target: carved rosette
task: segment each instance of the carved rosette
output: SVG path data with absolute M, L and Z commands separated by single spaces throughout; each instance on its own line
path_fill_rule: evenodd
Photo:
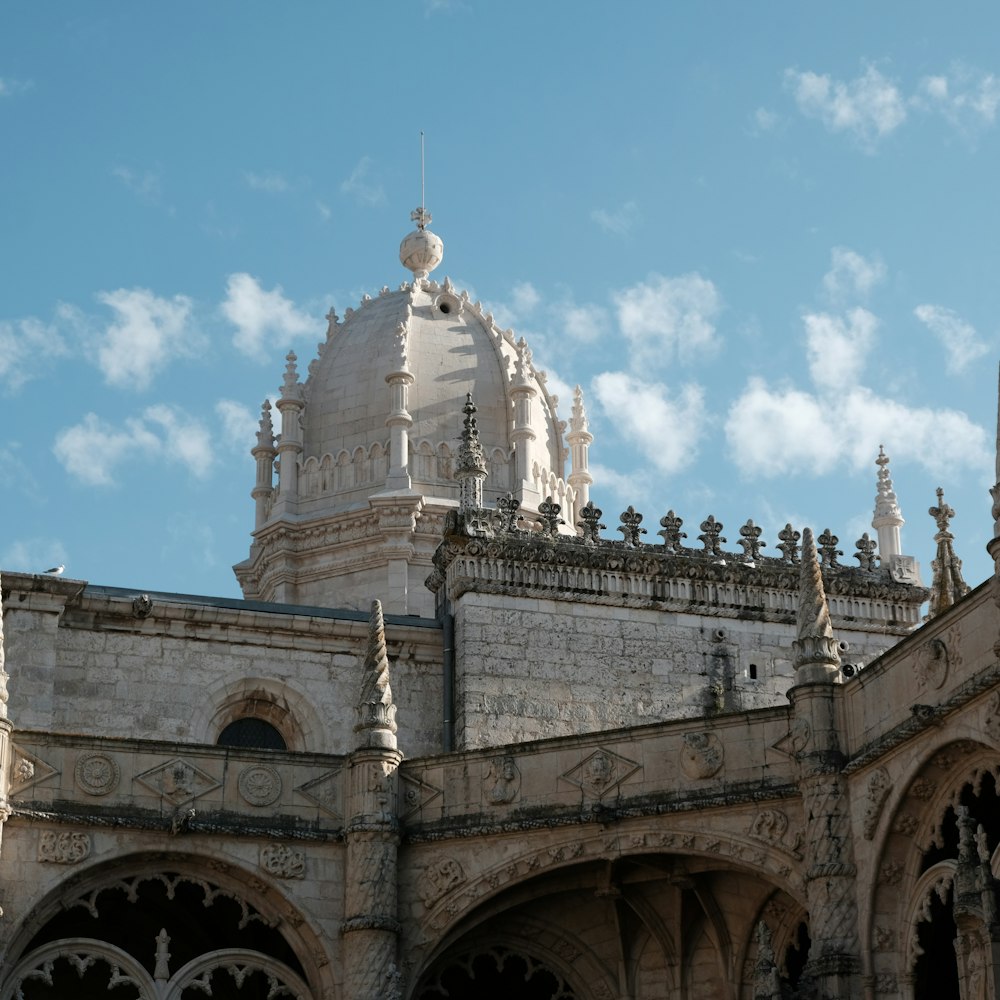
M 274 803 L 280 797 L 282 789 L 282 782 L 279 774 L 275 769 L 267 765 L 252 765 L 241 770 L 238 780 L 238 790 L 245 802 L 256 807 L 265 807 Z
M 724 762 L 724 747 L 716 735 L 709 732 L 684 734 L 683 747 L 680 758 L 681 768 L 684 774 L 691 780 L 705 780 L 714 776 L 722 769 Z
M 116 789 L 120 780 L 120 768 L 114 758 L 104 753 L 94 752 L 81 755 L 77 762 L 74 775 L 77 786 L 88 795 L 97 796 L 107 795 Z

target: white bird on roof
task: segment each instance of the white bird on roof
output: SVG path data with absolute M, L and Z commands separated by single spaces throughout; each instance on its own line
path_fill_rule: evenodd
M 59 576 L 63 574 L 65 570 L 65 566 L 61 564 L 50 568 L 45 571 L 45 574 L 48 575 Z

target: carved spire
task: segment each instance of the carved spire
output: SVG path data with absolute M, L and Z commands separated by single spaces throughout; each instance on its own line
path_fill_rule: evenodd
M 588 421 L 583 399 L 582 389 L 578 384 L 574 391 L 569 433 L 565 437 L 570 448 L 571 470 L 568 480 L 569 484 L 574 487 L 576 494 L 575 506 L 580 516 L 590 502 L 589 489 L 594 480 L 589 471 L 589 446 L 594 440 L 588 429 Z
M 269 400 L 265 399 L 262 405 L 262 412 L 256 437 L 257 437 L 258 447 L 268 449 L 273 449 L 275 444 L 274 440 L 273 425 L 271 415 L 272 408 Z
M 797 613 L 797 637 L 793 644 L 797 682 L 832 681 L 840 666 L 839 650 L 834 637 L 821 572 L 811 529 L 804 528 L 802 534 L 802 549 L 800 569 L 799 602 Z
M 297 356 L 294 351 L 290 351 L 286 356 L 286 366 L 281 389 L 281 398 L 301 398 L 301 385 L 299 382 L 297 367 Z
M 380 601 L 376 600 L 372 603 L 369 630 L 369 639 L 365 659 L 360 699 L 357 708 L 357 722 L 354 728 L 361 736 L 359 748 L 377 748 L 396 749 L 396 738 L 395 707 L 389 682 L 389 667 L 385 639 L 383 614 Z
M 588 420 L 583 399 L 582 387 L 578 384 L 574 390 L 572 409 L 570 421 L 570 426 L 573 431 L 580 432 L 584 432 L 588 431 Z
M 476 417 L 477 408 L 473 402 L 471 393 L 467 393 L 464 409 L 465 416 L 461 442 L 458 452 L 455 476 L 460 486 L 460 511 L 480 510 L 483 506 L 483 484 L 488 473 L 482 445 L 480 441 Z
M 757 956 L 754 968 L 754 981 L 753 1000 L 780 1000 L 781 996 L 780 977 L 774 954 L 771 931 L 767 924 L 762 920 L 758 922 L 756 934 L 757 940 Z
M 930 602 L 927 619 L 931 619 L 953 605 L 958 600 L 970 591 L 962 576 L 961 571 L 962 562 L 956 555 L 953 548 L 954 535 L 949 530 L 951 520 L 955 515 L 954 509 L 943 500 L 943 490 L 940 486 L 936 491 L 938 504 L 927 511 L 935 521 L 939 531 L 933 536 L 937 545 L 936 558 L 932 563 L 933 577 Z
M 878 468 L 874 514 L 872 524 L 878 535 L 878 549 L 887 566 L 891 556 L 902 555 L 900 532 L 904 522 L 894 489 L 889 468 L 889 457 L 880 444 L 879 454 L 875 461 Z

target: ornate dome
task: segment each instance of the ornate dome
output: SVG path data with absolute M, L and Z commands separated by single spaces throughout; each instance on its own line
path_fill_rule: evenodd
M 461 489 L 455 475 L 468 395 L 478 408 L 478 433 L 488 473 L 482 499 L 488 507 L 510 491 L 530 517 L 548 495 L 562 506 L 565 524 L 573 525 L 591 481 L 585 462 L 590 437 L 578 389 L 566 446 L 554 399 L 546 390 L 544 373 L 534 368 L 529 347 L 446 279 L 442 285 L 425 275 L 444 252 L 440 240 L 421 226 L 402 243 L 401 260 L 415 273 L 412 281 L 368 297 L 340 320 L 331 309 L 326 336 L 301 383 L 295 355 L 290 353 L 279 400 L 280 434 L 276 435 L 266 403 L 256 446 L 256 527 L 249 559 L 235 567 L 246 598 L 362 608 L 379 598 L 390 612 L 433 613 L 433 599 L 423 585 L 442 535 L 445 515 L 459 504 Z M 573 473 L 565 478 L 565 460 L 572 456 Z M 430 218 L 417 209 L 418 224 Z

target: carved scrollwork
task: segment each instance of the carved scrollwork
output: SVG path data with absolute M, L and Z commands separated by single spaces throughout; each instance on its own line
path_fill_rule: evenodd
M 260 855 L 260 867 L 273 876 L 284 879 L 303 879 L 305 875 L 305 856 L 303 852 L 279 843 L 272 843 L 261 848 Z
M 39 833 L 37 860 L 41 862 L 69 865 L 85 860 L 91 853 L 91 840 L 87 833 L 76 831 L 58 831 L 44 830 Z

